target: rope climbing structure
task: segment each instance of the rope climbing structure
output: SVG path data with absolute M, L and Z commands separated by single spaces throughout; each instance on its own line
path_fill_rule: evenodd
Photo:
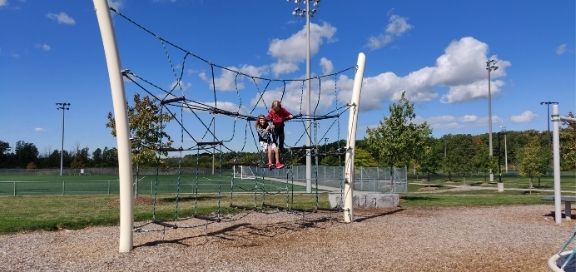
M 339 151 L 345 156 L 343 178 L 343 200 L 344 222 L 353 221 L 352 204 L 354 169 L 354 157 L 356 130 L 365 60 L 364 54 L 359 53 L 357 65 L 333 73 L 301 79 L 276 79 L 264 77 L 265 73 L 256 67 L 246 65 L 239 67 L 219 65 L 190 51 L 165 38 L 118 11 L 108 7 L 107 0 L 93 0 L 95 7 L 105 52 L 112 93 L 118 149 L 120 189 L 120 235 L 119 252 L 129 252 L 133 246 L 134 213 L 133 200 L 134 195 L 130 140 L 131 136 L 127 115 L 126 91 L 144 94 L 160 107 L 159 114 L 169 116 L 172 121 L 160 125 L 158 134 L 172 135 L 171 141 L 159 142 L 155 145 L 158 161 L 162 156 L 178 154 L 180 164 L 185 154 L 194 154 L 197 161 L 201 154 L 212 155 L 212 174 L 215 174 L 216 156 L 226 152 L 256 152 L 261 153 L 254 127 L 256 116 L 267 113 L 273 100 L 279 100 L 295 116 L 290 122 L 290 140 L 286 145 L 291 154 L 298 150 L 317 150 L 322 140 L 333 139 L 339 142 L 342 129 L 347 136 L 346 146 Z M 141 67 L 131 64 L 139 61 L 127 59 L 129 69 L 121 67 L 115 33 L 111 21 L 111 12 L 117 18 L 138 30 L 142 37 L 156 43 L 163 56 L 163 63 Z M 174 219 L 182 208 L 179 202 L 183 193 L 198 196 L 201 182 L 196 174 L 191 181 L 183 180 L 179 166 L 174 194 L 175 212 Z M 274 194 L 282 191 L 287 203 L 289 187 L 266 188 L 255 183 L 256 189 Z M 156 207 L 160 183 L 160 179 L 157 174 L 154 186 L 154 202 L 153 221 L 158 222 Z M 310 115 L 302 114 L 302 106 L 310 99 L 314 107 Z M 304 85 L 309 82 L 315 87 L 310 97 L 304 97 Z M 300 142 L 313 134 L 314 143 L 308 147 Z M 341 128 L 339 120 L 348 115 L 348 129 Z M 223 190 L 221 183 L 216 191 L 219 208 Z M 234 178 L 231 177 L 230 200 L 234 191 Z M 314 123 L 314 133 L 306 124 Z M 158 68 L 157 65 L 164 65 L 167 69 Z M 348 76 L 350 72 L 355 72 L 354 77 Z M 247 162 L 233 162 L 239 165 Z

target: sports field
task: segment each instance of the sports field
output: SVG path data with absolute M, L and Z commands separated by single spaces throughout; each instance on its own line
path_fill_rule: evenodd
M 253 179 L 242 179 L 234 178 L 230 175 L 147 175 L 138 177 L 138 182 L 133 184 L 139 195 L 174 194 L 179 193 L 184 194 L 209 193 L 252 192 L 266 192 L 270 193 L 283 192 L 302 191 L 305 187 L 294 185 L 289 181 L 272 180 L 259 178 Z M 117 176 L 100 175 L 96 176 L 50 176 L 0 175 L 0 195 L 75 195 L 98 194 L 117 194 L 119 190 L 119 180 Z

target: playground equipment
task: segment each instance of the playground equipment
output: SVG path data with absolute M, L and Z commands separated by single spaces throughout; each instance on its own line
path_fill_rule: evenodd
M 555 224 L 562 224 L 561 201 L 560 170 L 560 153 L 559 130 L 559 122 L 563 121 L 576 122 L 576 118 L 564 117 L 560 116 L 559 113 L 558 105 L 552 105 L 552 111 L 551 120 L 553 123 L 553 155 L 554 177 L 554 192 L 555 214 Z M 552 271 L 576 271 L 576 246 L 571 250 L 565 250 L 569 247 L 576 236 L 576 227 L 571 233 L 567 240 L 561 248 L 558 253 L 549 258 L 548 265 Z
M 150 32 L 141 25 L 135 25 L 160 42 L 168 58 L 177 83 L 171 90 L 166 90 L 133 72 L 127 69 L 122 70 L 110 14 L 111 10 L 124 19 L 122 14 L 109 8 L 106 0 L 93 0 L 104 47 L 113 100 L 119 162 L 120 196 L 120 225 L 119 252 L 129 252 L 133 246 L 132 230 L 134 226 L 133 205 L 133 183 L 130 135 L 126 105 L 126 98 L 123 77 L 132 82 L 150 95 L 159 100 L 161 104 L 178 123 L 183 128 L 183 119 L 178 117 L 168 106 L 180 108 L 180 116 L 185 108 L 197 117 L 200 123 L 197 127 L 207 129 L 202 136 L 195 136 L 190 128 L 181 130 L 181 134 L 185 133 L 193 143 L 191 147 L 168 148 L 164 151 L 184 152 L 194 150 L 214 150 L 223 148 L 234 151 L 226 144 L 234 138 L 236 119 L 240 119 L 247 122 L 255 120 L 253 110 L 262 103 L 266 109 L 265 94 L 270 94 L 268 86 L 272 83 L 281 84 L 279 93 L 283 99 L 288 83 L 318 81 L 320 87 L 323 77 L 334 77 L 334 86 L 337 80 L 335 76 L 351 68 L 329 75 L 304 79 L 274 80 L 251 75 L 209 62 L 163 38 Z M 314 114 L 305 116 L 300 114 L 300 119 L 306 121 L 339 118 L 343 111 L 349 110 L 349 120 L 347 144 L 345 149 L 344 194 L 344 221 L 349 222 L 353 221 L 352 193 L 353 195 L 355 141 L 361 89 L 365 63 L 365 55 L 360 53 L 355 67 L 356 71 L 351 88 L 352 96 L 351 102 L 345 106 L 336 108 L 337 114 L 316 115 L 316 109 Z M 248 115 L 240 113 L 240 106 L 234 111 L 225 109 L 226 103 L 219 104 L 216 95 L 217 88 L 215 70 L 219 70 L 223 74 L 231 75 L 237 80 L 247 82 L 252 81 L 260 97 Z M 172 92 L 176 89 L 181 88 L 182 76 L 188 61 L 194 61 L 210 66 L 207 70 L 212 72 L 211 79 L 214 97 L 214 101 L 197 100 L 191 99 L 185 95 L 177 96 Z M 222 115 L 234 119 L 232 134 L 229 139 L 216 134 L 215 121 L 204 122 L 198 115 Z M 176 68 L 168 54 L 168 50 L 177 51 L 181 56 L 181 64 Z M 154 93 L 147 91 L 144 85 L 149 85 L 154 89 Z M 256 81 L 264 82 L 265 88 L 260 88 Z M 304 145 L 303 149 L 310 150 L 316 147 Z M 206 136 L 213 137 L 211 141 L 203 141 Z M 310 127 L 306 127 L 306 133 L 310 133 Z M 320 90 L 318 90 L 318 101 L 320 101 Z M 159 92 L 163 93 L 159 96 L 155 96 Z M 320 139 L 327 137 L 323 135 Z

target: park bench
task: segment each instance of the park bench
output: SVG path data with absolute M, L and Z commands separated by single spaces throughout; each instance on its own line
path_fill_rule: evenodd
M 573 202 L 576 202 L 576 196 L 561 196 L 561 203 L 562 201 L 565 205 L 564 209 L 564 213 L 566 220 L 570 220 L 571 218 L 571 206 Z M 545 196 L 543 199 L 543 200 L 550 201 L 554 201 L 555 199 L 553 195 L 549 196 Z

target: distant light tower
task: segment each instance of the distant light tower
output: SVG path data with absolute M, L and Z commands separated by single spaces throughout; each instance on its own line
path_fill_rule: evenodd
M 68 111 L 71 104 L 70 103 L 62 102 L 58 102 L 60 103 L 56 103 L 57 107 L 58 110 L 62 110 L 62 130 L 61 145 L 61 149 L 60 156 L 61 154 L 60 163 L 60 176 L 64 175 L 63 174 L 63 155 L 64 135 L 64 118 L 65 114 L 64 114 L 67 109 Z
M 497 70 L 499 66 L 496 66 L 496 60 L 488 60 L 486 63 L 486 69 L 488 73 L 488 110 L 489 116 L 488 120 L 489 136 L 489 157 L 491 161 L 493 157 L 492 129 L 492 114 L 491 83 L 491 72 Z M 490 182 L 494 182 L 494 177 L 492 169 L 490 167 Z
M 294 3 L 298 6 L 291 12 L 295 16 L 305 16 L 306 18 L 307 47 L 306 54 L 306 67 L 307 89 L 307 95 L 308 99 L 306 107 L 306 113 L 308 117 L 306 121 L 306 146 L 311 148 L 312 144 L 312 140 L 311 118 L 310 120 L 311 112 L 311 82 L 310 78 L 311 68 L 310 37 L 310 17 L 313 17 L 317 11 L 317 7 L 319 6 L 320 0 L 313 0 L 314 9 L 310 9 L 310 0 L 294 0 Z M 311 184 L 312 174 L 311 170 L 312 166 L 311 149 L 307 148 L 306 151 L 306 192 L 309 193 L 311 192 Z M 305 4 L 305 8 L 301 8 L 299 4 Z

